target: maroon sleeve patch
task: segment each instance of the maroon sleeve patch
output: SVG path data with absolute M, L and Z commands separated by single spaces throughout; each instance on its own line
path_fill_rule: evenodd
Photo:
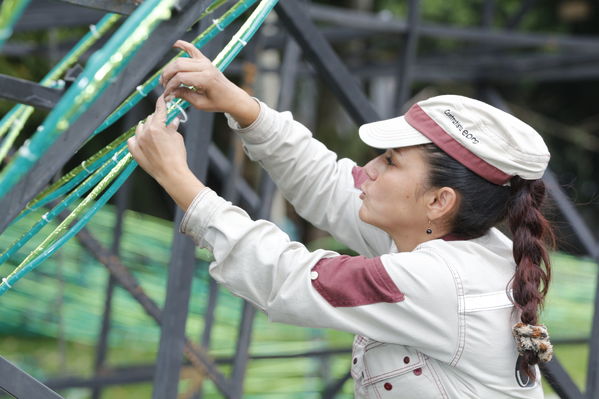
M 311 275 L 313 287 L 334 307 L 348 307 L 365 305 L 383 302 L 392 303 L 403 301 L 404 295 L 397 287 L 385 269 L 379 257 L 370 259 L 360 256 L 353 257 L 344 255 L 335 257 L 322 259 L 313 267 Z
M 368 179 L 368 176 L 363 168 L 358 166 L 354 166 L 352 169 L 352 176 L 354 180 L 354 187 L 358 189 L 360 189 L 361 185 Z

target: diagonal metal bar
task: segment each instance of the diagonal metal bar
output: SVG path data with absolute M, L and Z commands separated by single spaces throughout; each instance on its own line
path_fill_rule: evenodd
M 599 265 L 599 259 L 597 255 L 598 246 L 591 232 L 571 202 L 563 191 L 553 173 L 548 169 L 543 178 L 549 193 L 566 219 L 587 252 Z M 591 399 L 599 399 L 599 393 L 599 344 L 599 280 L 596 287 L 593 322 L 591 333 L 587 374 L 587 383 L 586 398 Z M 582 398 L 583 396 L 555 356 L 551 362 L 543 367 L 543 371 L 549 373 L 551 385 L 562 398 Z M 486 92 L 488 100 L 492 105 L 509 112 L 507 105 L 497 91 L 489 88 Z
M 62 397 L 34 378 L 4 358 L 0 356 L 0 390 L 3 390 L 17 399 L 26 399 L 30 398 L 43 399 L 63 399 Z
M 161 325 L 161 310 L 158 306 L 145 292 L 137 280 L 121 261 L 109 250 L 101 245 L 88 230 L 84 228 L 77 235 L 77 239 L 89 253 L 108 269 L 118 282 L 142 307 L 147 314 L 155 320 L 157 324 Z M 218 370 L 213 360 L 199 347 L 195 345 L 185 337 L 184 346 L 184 350 L 192 364 L 204 372 L 215 384 L 221 392 L 228 394 L 229 388 L 226 379 Z
M 340 378 L 334 381 L 330 384 L 322 391 L 321 396 L 322 399 L 334 399 L 335 397 L 343 387 L 346 382 L 351 379 L 351 375 L 350 370 Z
M 567 372 L 555 356 L 551 362 L 541 365 L 541 370 L 547 381 L 558 395 L 562 399 L 582 399 L 586 396 L 582 394 Z
M 62 95 L 62 90 L 43 86 L 37 83 L 22 79 L 17 78 L 2 74 L 0 74 L 0 98 L 11 100 L 38 108 L 49 109 L 53 108 L 57 103 Z
M 584 221 L 569 198 L 563 190 L 552 171 L 548 169 L 543 178 L 547 187 L 547 191 L 554 200 L 578 239 L 589 256 L 599 263 L 599 245 L 593 236 L 593 234 Z M 509 113 L 509 108 L 501 96 L 496 90 L 489 88 L 484 94 L 489 103 Z
M 0 207 L 3 211 L 0 215 L 0 233 L 4 230 L 8 224 L 43 187 L 47 184 L 50 179 L 69 159 L 91 134 L 112 111 L 114 107 L 125 99 L 171 48 L 172 43 L 186 32 L 188 27 L 192 25 L 205 6 L 203 1 L 180 0 L 181 12 L 173 14 L 170 20 L 161 23 L 136 54 L 128 65 L 95 103 L 74 123 L 62 135 L 21 181 L 12 188 L 0 201 Z
M 103 17 L 105 13 L 98 10 L 88 8 L 78 7 L 62 2 L 43 0 L 32 0 L 29 6 L 14 28 L 15 32 L 47 30 L 59 26 L 67 27 L 78 26 L 86 26 L 90 24 L 94 24 Z
M 352 118 L 359 125 L 380 119 L 369 100 L 363 93 L 358 84 L 355 77 L 351 75 L 349 71 L 333 50 L 322 34 L 308 17 L 305 8 L 300 5 L 297 0 L 286 0 L 278 3 L 276 10 L 284 25 L 302 49 L 305 56 L 310 61 L 321 76 L 324 83 L 328 85 Z
M 117 281 L 110 273 L 106 288 L 106 293 L 100 333 L 96 349 L 96 355 L 94 363 L 94 372 L 96 376 L 102 373 L 104 369 L 107 355 L 112 313 L 112 301 Z M 111 251 L 117 256 L 119 256 L 123 231 L 123 225 L 124 215 L 129 197 L 131 185 L 128 181 L 116 195 L 116 221 L 113 233 L 113 241 Z M 93 389 L 91 395 L 93 399 L 100 399 L 102 391 L 99 387 Z
M 104 11 L 109 12 L 117 13 L 126 15 L 131 14 L 140 3 L 140 2 L 132 0 L 60 0 L 63 2 L 75 5 Z

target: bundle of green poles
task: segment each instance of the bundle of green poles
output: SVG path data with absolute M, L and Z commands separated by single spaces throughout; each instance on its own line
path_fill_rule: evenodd
M 137 166 L 127 149 L 126 142 L 135 132 L 135 126 L 129 129 L 102 150 L 72 170 L 42 192 L 30 202 L 20 215 L 19 218 L 54 201 L 68 193 L 68 195 L 51 210 L 43 214 L 40 220 L 0 255 L 0 266 L 9 259 L 46 225 L 54 220 L 57 216 L 89 191 L 86 197 L 78 203 L 70 214 L 6 277 L 1 279 L 0 288 L 0 295 L 7 291 L 20 279 L 53 254 L 84 227 L 97 212 L 118 190 L 131 174 Z M 254 35 L 279 0 L 262 0 L 231 40 L 212 62 L 219 70 L 224 71 Z M 201 48 L 253 5 L 258 0 L 240 0 L 219 18 L 214 20 L 210 26 L 192 42 L 197 48 Z M 114 123 L 158 85 L 162 68 L 140 86 L 91 134 L 90 138 L 98 134 Z M 177 98 L 168 108 L 167 125 L 183 110 L 189 107 L 189 103 Z M 202 18 L 226 1 L 217 0 L 202 14 Z M 206 260 L 211 260 L 211 253 L 205 252 L 202 257 Z M 180 52 L 177 56 L 188 56 Z

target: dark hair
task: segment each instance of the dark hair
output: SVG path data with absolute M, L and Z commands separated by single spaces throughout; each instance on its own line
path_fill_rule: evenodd
M 472 239 L 483 235 L 492 227 L 506 219 L 513 236 L 513 256 L 517 266 L 511 284 L 515 306 L 521 313 L 521 321 L 526 324 L 537 324 L 538 312 L 542 305 L 548 289 L 551 276 L 551 267 L 546 242 L 555 245 L 555 239 L 550 224 L 540 211 L 545 197 L 545 186 L 542 180 L 525 180 L 516 176 L 511 179 L 510 186 L 502 186 L 494 184 L 477 175 L 447 154 L 434 144 L 427 144 L 422 146 L 429 162 L 430 168 L 428 179 L 428 187 L 451 187 L 459 194 L 459 206 L 452 219 L 451 234 L 466 239 Z M 532 351 L 526 351 L 523 355 L 525 364 L 533 365 L 539 362 L 538 354 Z M 526 372 L 530 378 L 534 380 L 534 373 L 528 368 Z

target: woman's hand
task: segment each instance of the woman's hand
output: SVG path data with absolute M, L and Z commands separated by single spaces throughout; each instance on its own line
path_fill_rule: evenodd
M 161 79 L 161 83 L 165 89 L 164 96 L 168 100 L 174 97 L 182 98 L 198 109 L 215 112 L 226 112 L 232 115 L 241 126 L 248 126 L 257 118 L 260 111 L 258 103 L 243 90 L 230 81 L 191 43 L 180 40 L 173 46 L 186 52 L 191 58 L 179 58 L 165 67 Z
M 169 194 L 183 210 L 187 209 L 197 194 L 205 187 L 193 174 L 188 166 L 185 146 L 182 135 L 177 132 L 178 118 L 166 127 L 167 109 L 164 97 L 160 96 L 157 101 L 155 113 L 147 117 L 145 124 L 141 122 L 137 125 L 135 136 L 128 140 L 128 148 L 134 158 L 144 170 L 154 178 Z

